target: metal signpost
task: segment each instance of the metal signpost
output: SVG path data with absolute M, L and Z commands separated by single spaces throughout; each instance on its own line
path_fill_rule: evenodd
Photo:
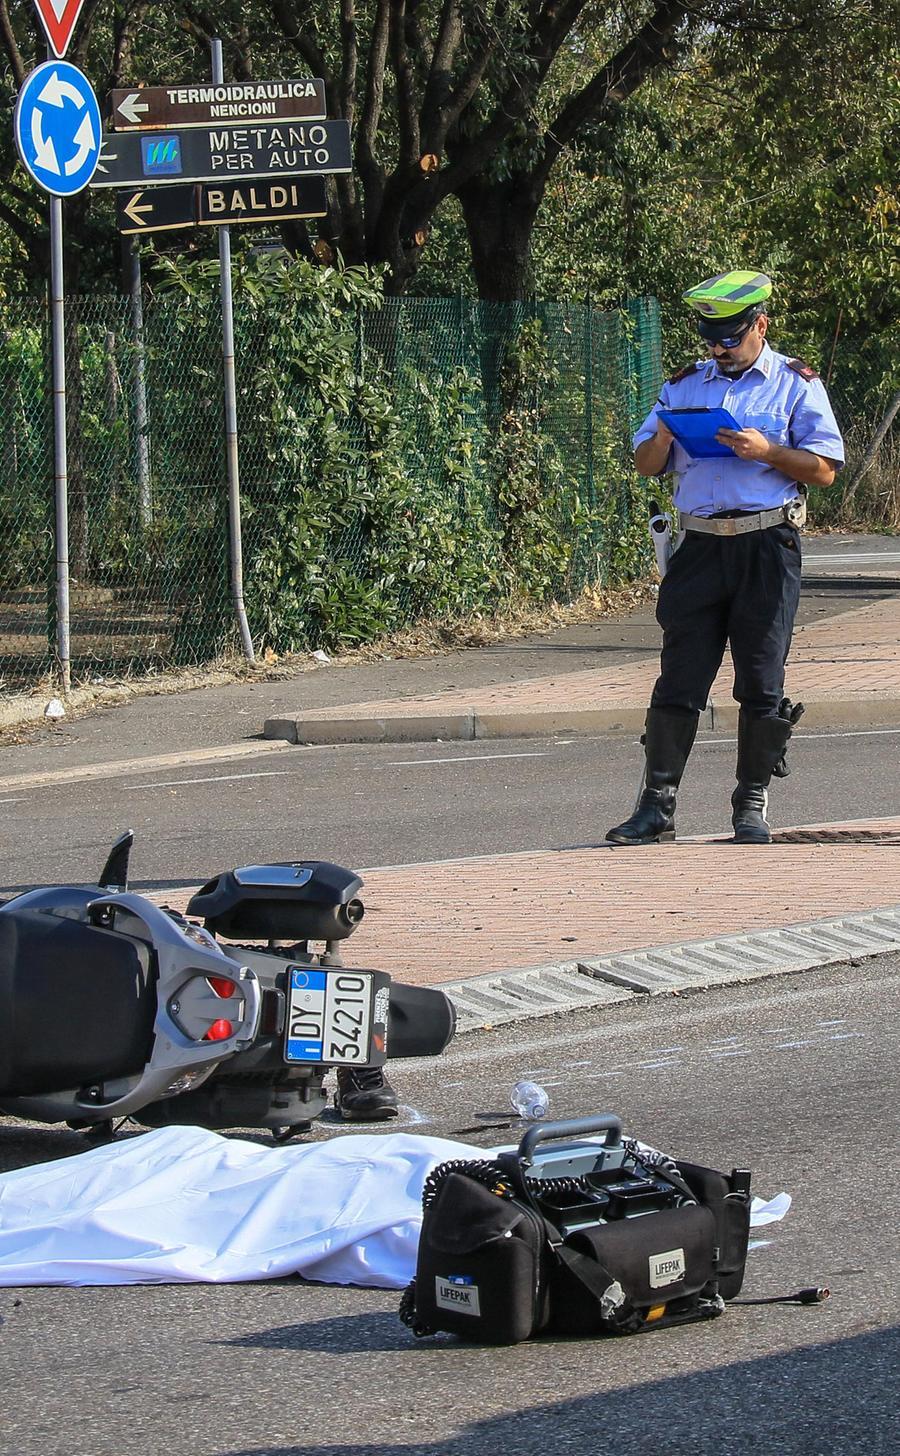
M 190 128 L 157 132 L 104 132 L 101 156 L 91 186 L 97 187 L 161 186 L 181 181 L 212 182 L 344 173 L 351 172 L 349 123 L 345 120 L 270 123 L 235 126 L 226 124 L 213 128 Z
M 14 122 L 16 144 L 23 165 L 40 187 L 50 194 L 51 289 L 50 293 L 53 393 L 56 569 L 56 636 L 63 692 L 68 693 L 71 683 L 70 641 L 66 415 L 66 382 L 62 198 L 77 194 L 89 184 L 99 160 L 101 139 L 100 109 L 88 80 L 77 68 L 61 59 L 46 62 L 27 76 L 17 99 Z M 60 7 L 51 0 L 40 0 L 37 7 L 57 55 L 62 55 L 68 45 L 82 0 Z M 53 27 L 48 22 L 48 14 L 57 22 Z M 68 16 L 68 31 L 62 24 Z
M 256 659 L 246 614 L 243 592 L 241 517 L 238 443 L 230 239 L 228 225 L 219 228 L 220 288 L 222 311 L 224 393 L 226 436 L 226 457 L 229 493 L 229 520 L 231 591 L 245 655 L 250 663 Z M 222 42 L 216 37 L 211 41 L 213 82 L 221 84 L 223 77 Z

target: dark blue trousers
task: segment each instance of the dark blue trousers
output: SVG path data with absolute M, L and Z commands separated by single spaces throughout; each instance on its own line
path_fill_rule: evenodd
M 785 523 L 734 537 L 689 532 L 671 561 L 660 587 L 656 616 L 663 632 L 660 674 L 651 698 L 652 707 L 701 712 L 706 708 L 710 688 L 722 662 L 726 645 L 730 645 L 735 671 L 733 697 L 752 717 L 776 717 L 784 686 L 784 673 L 800 592 L 801 557 L 798 531 Z

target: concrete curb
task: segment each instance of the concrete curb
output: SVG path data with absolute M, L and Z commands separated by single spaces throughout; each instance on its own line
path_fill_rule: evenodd
M 324 717 L 279 717 L 265 720 L 262 738 L 309 745 L 451 741 L 551 737 L 561 733 L 588 736 L 643 729 L 647 704 L 609 708 L 493 711 L 476 707 L 444 714 L 399 714 L 387 716 L 339 715 Z M 900 696 L 861 696 L 845 700 L 805 700 L 806 712 L 798 737 L 807 729 L 845 729 L 900 726 Z M 735 703 L 711 704 L 700 720 L 700 730 L 733 735 L 737 727 L 738 708 Z

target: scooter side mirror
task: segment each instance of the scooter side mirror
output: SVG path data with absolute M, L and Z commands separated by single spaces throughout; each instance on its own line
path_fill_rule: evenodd
M 128 886 L 128 875 L 130 855 L 134 840 L 134 831 L 129 829 L 119 836 L 114 843 L 98 879 L 97 883 L 100 888 L 108 891 L 117 890 L 126 891 Z

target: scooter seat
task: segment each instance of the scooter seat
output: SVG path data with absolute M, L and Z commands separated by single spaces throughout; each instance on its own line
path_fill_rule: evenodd
M 122 934 L 69 917 L 9 906 L 0 915 L 0 1095 L 30 1095 L 77 1089 L 98 1081 L 138 1074 L 149 1057 L 156 1006 L 154 960 L 150 947 Z

